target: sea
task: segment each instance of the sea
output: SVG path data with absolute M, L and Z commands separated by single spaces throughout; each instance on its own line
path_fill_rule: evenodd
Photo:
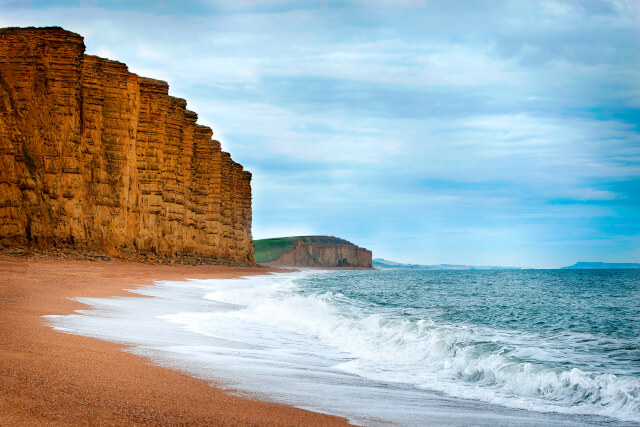
M 159 365 L 171 367 L 228 389 L 232 393 L 345 417 L 356 425 L 539 426 L 640 426 L 640 270 L 533 270 L 443 271 L 384 269 L 355 271 L 313 270 L 222 280 L 163 281 L 133 290 L 133 297 L 79 298 L 87 307 L 68 316 L 46 316 L 54 329 L 125 344 L 130 352 L 148 357 Z

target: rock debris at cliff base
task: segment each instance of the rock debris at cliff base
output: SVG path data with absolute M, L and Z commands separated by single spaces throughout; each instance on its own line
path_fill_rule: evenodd
M 84 251 L 119 257 L 186 261 L 190 259 L 217 263 L 254 264 L 251 230 L 251 175 L 221 149 L 210 128 L 197 124 L 197 114 L 186 109 L 186 100 L 169 96 L 168 83 L 132 74 L 123 63 L 85 54 L 83 37 L 54 26 L 50 28 L 0 28 L 0 247 L 6 250 Z

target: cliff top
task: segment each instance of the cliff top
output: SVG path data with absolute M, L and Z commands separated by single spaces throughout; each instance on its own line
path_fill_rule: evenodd
M 49 32 L 62 33 L 67 35 L 71 35 L 80 37 L 80 35 L 64 29 L 58 26 L 39 27 L 35 27 L 8 27 L 0 28 L 0 33 L 21 33 L 36 32 L 41 35 L 44 32 Z
M 295 248 L 298 243 L 305 244 L 332 245 L 344 245 L 357 246 L 346 240 L 332 236 L 293 236 L 289 237 L 284 237 L 256 240 L 254 240 L 255 248 L 255 262 L 267 262 L 275 260 L 285 253 Z
M 78 34 L 56 26 L 51 26 L 49 27 L 6 27 L 0 28 L 0 38 L 7 36 L 20 37 L 27 37 L 54 40 L 63 40 L 68 42 L 72 42 L 84 45 L 84 38 Z

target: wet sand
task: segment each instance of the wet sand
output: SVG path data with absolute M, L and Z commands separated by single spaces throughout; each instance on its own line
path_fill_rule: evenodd
M 86 306 L 68 298 L 134 295 L 124 290 L 150 284 L 155 280 L 181 280 L 187 278 L 230 278 L 247 275 L 268 273 L 266 269 L 212 266 L 185 266 L 152 265 L 120 261 L 78 261 L 0 256 L 0 425 L 277 425 L 346 425 L 346 420 L 282 405 L 233 396 L 209 383 L 169 369 L 153 365 L 149 359 L 122 351 L 126 347 L 99 340 L 58 332 L 47 326 L 43 315 L 71 313 Z

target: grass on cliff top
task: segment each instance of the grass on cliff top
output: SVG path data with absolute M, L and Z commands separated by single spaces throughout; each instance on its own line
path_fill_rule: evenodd
M 351 245 L 351 243 L 345 240 L 331 236 L 294 236 L 290 237 L 285 237 L 266 239 L 254 240 L 255 248 L 255 261 L 258 263 L 263 262 L 267 262 L 275 260 L 285 253 L 295 248 L 298 241 L 305 243 L 332 244 L 346 244 Z

